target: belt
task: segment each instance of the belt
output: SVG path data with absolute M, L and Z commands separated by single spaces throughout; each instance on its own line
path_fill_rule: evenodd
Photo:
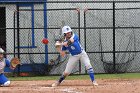
M 73 55 L 74 56 L 79 54 L 82 53 L 83 49 L 80 49 L 82 50 L 78 53 Z

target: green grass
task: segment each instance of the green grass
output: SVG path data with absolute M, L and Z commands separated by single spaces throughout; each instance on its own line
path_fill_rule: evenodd
M 140 73 L 125 73 L 121 74 L 99 74 L 95 76 L 100 79 L 105 79 L 103 78 L 108 79 L 113 79 L 111 78 L 116 79 L 120 79 L 118 78 L 127 79 L 140 79 Z
M 95 77 L 97 79 L 140 79 L 140 73 L 126 73 L 122 74 L 96 74 Z M 35 77 L 9 77 L 10 80 L 17 81 L 15 80 L 22 81 L 37 80 L 56 80 L 61 76 L 37 76 Z M 73 80 L 77 79 L 84 80 L 89 79 L 89 75 L 71 75 L 66 78 L 68 80 Z

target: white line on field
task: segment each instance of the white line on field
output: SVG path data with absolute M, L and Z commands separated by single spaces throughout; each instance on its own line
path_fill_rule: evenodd
M 61 89 L 59 90 L 67 93 L 83 93 L 81 92 L 76 91 L 74 88 L 64 88 L 66 89 Z

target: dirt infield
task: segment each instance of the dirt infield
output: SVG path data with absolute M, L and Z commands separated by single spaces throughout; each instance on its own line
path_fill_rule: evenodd
M 51 87 L 50 85 L 56 81 L 51 80 L 39 81 L 11 81 L 11 83 L 10 87 L 0 87 L 0 93 L 140 93 L 140 79 L 134 79 L 136 80 L 128 79 L 112 79 L 114 80 L 107 79 L 103 79 L 101 80 L 97 80 L 97 81 L 99 84 L 99 86 L 94 87 L 89 80 L 65 80 L 60 86 L 56 87 Z

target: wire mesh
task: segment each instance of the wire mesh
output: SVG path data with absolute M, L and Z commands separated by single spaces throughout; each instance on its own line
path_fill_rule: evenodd
M 20 56 L 21 62 L 26 65 L 31 65 L 31 71 L 38 72 L 41 74 L 60 74 L 64 70 L 66 63 L 63 63 L 63 65 L 59 66 L 51 73 L 48 72 L 48 70 L 51 71 L 52 65 L 48 66 L 51 62 L 52 58 L 54 60 L 58 58 L 60 54 L 56 50 L 54 44 L 55 43 L 54 38 L 54 34 L 61 34 L 61 29 L 63 25 L 67 25 L 71 26 L 73 31 L 79 35 L 81 44 L 85 49 L 89 56 L 95 73 L 114 73 L 114 69 L 117 72 L 139 72 L 139 51 L 140 53 L 139 45 L 140 45 L 139 41 L 140 17 L 139 19 L 140 6 L 139 8 L 140 2 L 136 1 L 123 0 L 125 1 L 116 0 L 112 1 L 108 0 L 104 1 L 105 0 L 100 0 L 90 1 L 86 0 L 76 1 L 53 1 L 49 0 L 51 1 L 47 1 L 47 10 L 44 10 L 44 5 L 40 4 L 34 4 L 34 10 L 31 5 L 31 7 L 19 7 L 19 11 L 15 11 L 17 8 L 17 6 L 13 4 L 6 6 L 10 6 L 6 10 L 6 19 L 5 23 L 1 20 L 1 24 L 6 24 L 5 27 L 0 26 L 1 31 L 0 32 L 1 39 L 0 43 L 2 48 L 2 40 L 6 40 L 5 41 L 4 47 L 7 52 L 7 58 L 11 59 L 14 56 Z M 80 73 L 86 73 L 84 65 L 79 66 L 79 63 L 75 68 L 74 72 L 80 71 Z M 49 40 L 49 44 L 47 45 L 42 44 L 41 41 L 44 37 L 46 35 Z M 19 70 L 24 71 L 23 65 Z M 45 27 L 45 22 L 46 20 L 47 27 Z M 0 19 L 4 20 L 4 17 Z M 47 32 L 47 36 L 46 34 L 45 30 Z M 48 63 L 46 66 L 46 61 Z M 45 69 L 43 70 L 39 68 Z M 45 20 L 43 19 L 48 18 Z

